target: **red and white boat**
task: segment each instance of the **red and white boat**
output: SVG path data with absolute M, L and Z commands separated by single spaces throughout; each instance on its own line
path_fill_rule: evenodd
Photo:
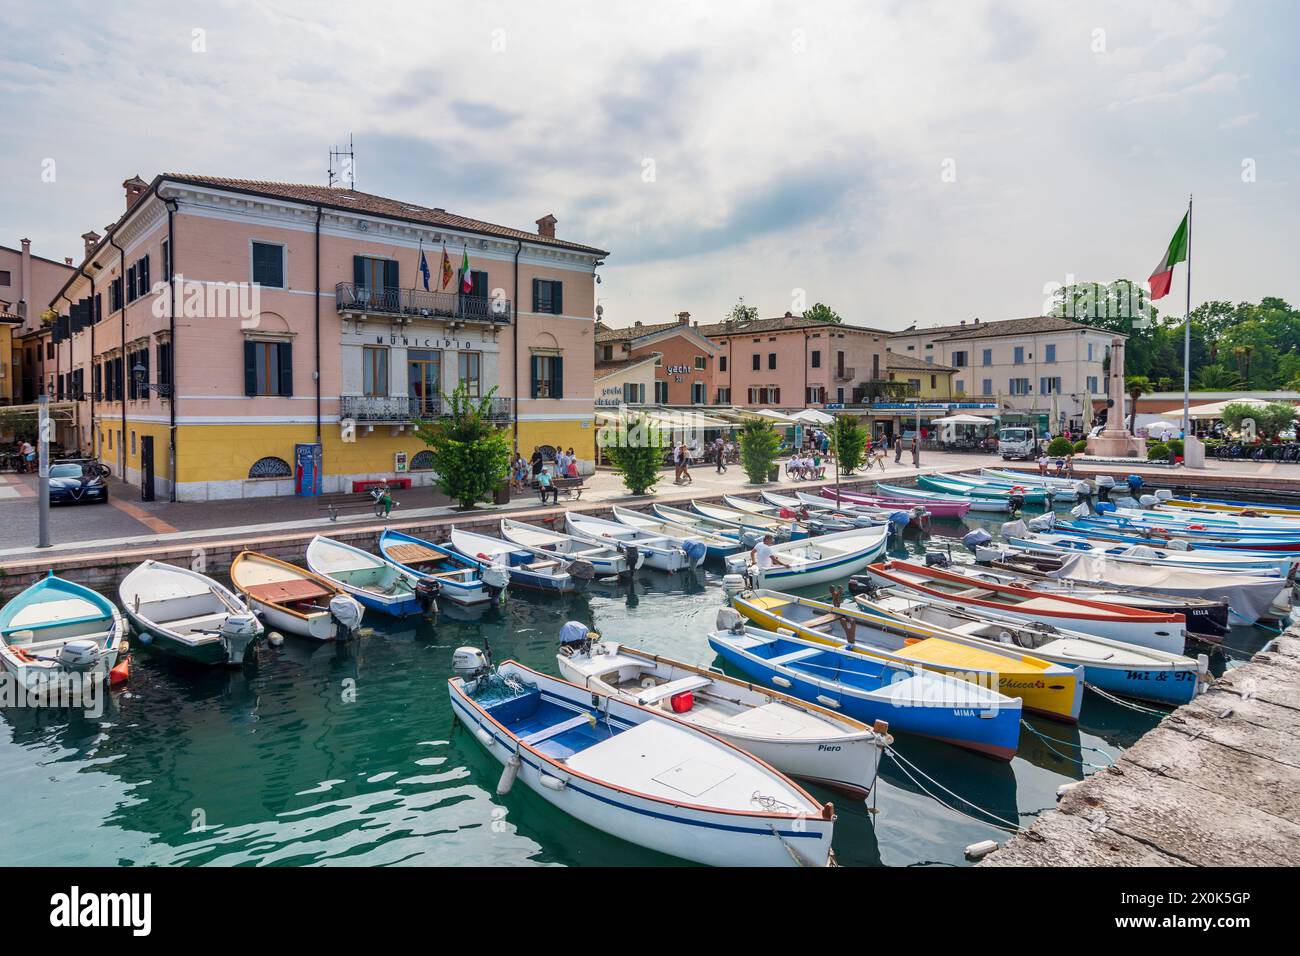
M 934 567 L 903 561 L 890 560 L 870 565 L 866 570 L 875 586 L 899 588 L 928 596 L 941 604 L 960 609 L 982 610 L 992 617 L 1002 616 L 1016 620 L 1050 624 L 1063 628 L 1174 654 L 1182 654 L 1186 643 L 1186 624 L 1183 614 L 1159 612 L 1054 593 L 1016 584 L 991 582 L 955 569 Z

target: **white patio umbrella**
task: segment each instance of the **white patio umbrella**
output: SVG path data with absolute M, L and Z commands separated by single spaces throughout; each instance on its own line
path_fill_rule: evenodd
M 989 418 L 967 414 L 958 414 L 940 418 L 932 419 L 932 424 L 953 424 L 982 425 L 990 425 L 994 424 L 994 420 Z
M 1189 407 L 1189 415 L 1191 419 L 1211 419 L 1220 418 L 1225 408 L 1231 404 L 1245 404 L 1255 406 L 1263 406 L 1271 403 L 1261 399 L 1251 398 L 1241 398 L 1194 406 Z M 1162 417 L 1180 421 L 1183 414 L 1181 407 L 1160 413 Z
M 834 423 L 835 419 L 833 415 L 816 409 L 808 408 L 795 413 L 791 416 L 793 419 L 819 425 L 830 425 Z

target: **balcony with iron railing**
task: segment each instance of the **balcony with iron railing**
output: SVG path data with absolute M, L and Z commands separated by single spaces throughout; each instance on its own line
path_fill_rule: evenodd
M 840 366 L 835 369 L 833 373 L 833 377 L 835 381 L 852 381 L 856 376 L 856 369 L 853 367 L 848 367 Z
M 392 288 L 373 288 L 352 283 L 337 283 L 336 288 L 336 308 L 341 313 L 355 313 L 412 318 L 439 319 L 446 321 L 483 324 L 497 326 L 510 324 L 512 309 L 510 300 L 460 294 Z
M 340 398 L 340 418 L 362 424 L 372 424 L 405 425 L 417 420 L 432 420 L 450 416 L 451 412 L 440 396 L 377 396 L 345 395 Z M 502 423 L 510 421 L 512 417 L 512 398 L 493 397 L 490 401 L 489 417 L 493 422 Z

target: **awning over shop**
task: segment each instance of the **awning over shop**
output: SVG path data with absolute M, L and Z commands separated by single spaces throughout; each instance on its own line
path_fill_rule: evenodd
M 954 415 L 932 419 L 932 424 L 975 425 L 991 425 L 995 424 L 993 419 L 984 417 L 966 414 L 958 414 Z

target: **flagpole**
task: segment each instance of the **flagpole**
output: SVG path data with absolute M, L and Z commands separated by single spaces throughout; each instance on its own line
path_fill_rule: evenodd
M 1189 193 L 1189 201 L 1187 217 L 1187 260 L 1186 303 L 1184 337 L 1184 369 L 1183 436 L 1185 441 L 1190 435 L 1190 313 L 1191 265 L 1192 197 Z

